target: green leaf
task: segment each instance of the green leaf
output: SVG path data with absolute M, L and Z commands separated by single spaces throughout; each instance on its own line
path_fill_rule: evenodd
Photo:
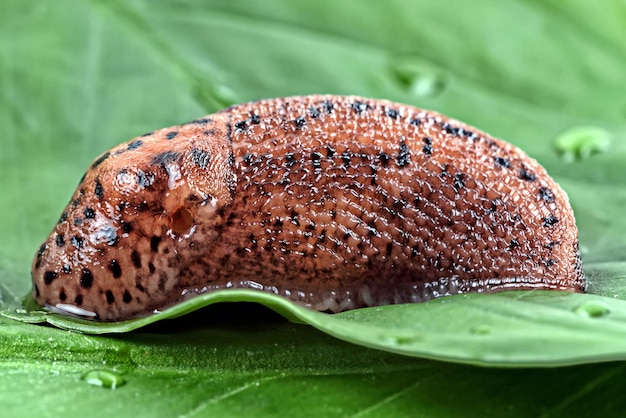
M 330 315 L 309 310 L 280 297 L 252 290 L 223 290 L 202 295 L 149 317 L 115 323 L 94 322 L 41 311 L 16 313 L 4 312 L 5 317 L 29 323 L 46 322 L 67 330 L 93 334 L 124 333 L 171 318 L 177 318 L 211 304 L 222 302 L 255 302 L 266 306 L 295 322 L 308 324 L 328 334 L 352 343 L 406 355 L 481 365 L 516 367 L 531 366 L 554 366 L 626 359 L 626 301 L 596 296 L 550 291 L 505 292 L 494 294 L 468 294 L 451 296 L 419 304 L 394 305 L 354 310 L 334 315 Z
M 0 5 L 0 307 L 0 402 L 12 416 L 159 415 L 407 416 L 419 412 L 425 416 L 617 416 L 624 407 L 619 384 L 625 377 L 622 362 L 554 369 L 496 370 L 417 359 L 413 355 L 479 364 L 548 366 L 622 359 L 626 265 L 625 205 L 626 67 L 626 5 L 620 0 L 589 2 L 582 0 L 452 1 L 285 1 L 260 2 L 97 0 L 89 2 L 4 0 Z M 267 295 L 221 294 L 194 301 L 140 322 L 106 325 L 74 321 L 52 314 L 15 312 L 29 287 L 30 262 L 38 246 L 51 229 L 89 161 L 107 148 L 143 132 L 197 118 L 232 103 L 259 98 L 310 93 L 354 94 L 385 98 L 447 113 L 516 144 L 540 161 L 567 191 L 576 214 L 590 295 L 535 292 L 450 297 L 425 304 L 366 309 L 333 316 L 307 311 Z M 308 325 L 255 321 L 232 324 L 189 315 L 165 321 L 159 319 L 193 310 L 211 300 L 236 298 L 262 303 Z M 600 144 L 575 141 L 572 163 L 564 160 L 569 142 L 558 139 L 582 128 L 596 130 L 611 139 Z M 85 332 L 124 331 L 160 321 L 127 335 L 91 336 L 25 323 L 43 321 Z M 111 390 L 88 383 L 94 379 L 115 380 L 117 373 L 126 383 Z M 367 347 L 341 342 L 327 334 Z M 188 321 L 201 321 L 190 329 Z

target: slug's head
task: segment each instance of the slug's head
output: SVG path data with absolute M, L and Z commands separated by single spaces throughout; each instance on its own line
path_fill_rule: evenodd
M 181 140 L 170 140 L 167 132 L 159 131 L 152 134 L 121 145 L 104 154 L 94 162 L 81 181 L 76 191 L 51 234 L 38 250 L 32 265 L 33 296 L 38 303 L 51 309 L 102 320 L 145 314 L 166 303 L 177 292 L 180 272 L 200 255 L 197 242 L 211 242 L 219 236 L 222 208 L 230 203 L 234 182 L 231 154 L 224 141 L 215 136 L 191 134 Z

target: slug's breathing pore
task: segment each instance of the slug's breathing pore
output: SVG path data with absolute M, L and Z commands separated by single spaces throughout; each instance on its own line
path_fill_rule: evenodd
M 37 302 L 54 310 L 107 321 L 122 320 L 149 314 L 205 292 L 231 288 L 249 288 L 277 294 L 317 310 L 336 312 L 365 306 L 423 301 L 440 296 L 465 292 L 491 292 L 512 289 L 553 289 L 584 292 L 585 286 L 573 213 L 566 195 L 539 164 L 517 148 L 469 126 L 436 113 L 382 100 L 334 96 L 308 96 L 259 101 L 240 105 L 182 125 L 151 132 L 107 151 L 91 165 L 48 239 L 40 247 L 33 262 L 33 295 Z

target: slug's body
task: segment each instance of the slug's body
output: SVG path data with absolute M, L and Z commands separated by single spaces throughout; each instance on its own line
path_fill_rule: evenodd
M 118 146 L 98 158 L 89 169 L 50 237 L 40 248 L 33 262 L 33 295 L 39 304 L 104 320 L 121 320 L 148 314 L 204 292 L 227 288 L 254 288 L 281 295 L 315 309 L 335 311 L 380 304 L 424 301 L 438 296 L 471 291 L 488 292 L 510 289 L 557 289 L 583 292 L 585 285 L 578 248 L 577 231 L 567 196 L 537 163 L 515 147 L 468 126 L 435 113 L 382 100 L 332 96 L 311 96 L 259 101 L 232 107 L 206 118 L 150 133 Z

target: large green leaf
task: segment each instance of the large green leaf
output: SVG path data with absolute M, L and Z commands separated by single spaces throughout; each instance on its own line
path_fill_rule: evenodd
M 332 1 L 300 2 L 138 1 L 2 0 L 0 4 L 0 305 L 6 318 L 0 320 L 0 401 L 13 416 L 50 415 L 244 415 L 409 415 L 419 411 L 425 416 L 502 416 L 617 415 L 625 406 L 618 388 L 625 376 L 622 362 L 555 369 L 494 370 L 427 361 L 344 343 L 305 325 L 250 320 L 232 324 L 193 315 L 161 322 L 175 325 L 114 336 L 89 336 L 15 321 L 47 321 L 78 330 L 100 333 L 104 328 L 47 314 L 15 312 L 16 302 L 28 291 L 30 260 L 41 240 L 47 235 L 88 163 L 103 150 L 142 132 L 196 118 L 231 103 L 258 98 L 313 93 L 357 94 L 394 100 L 440 111 L 511 141 L 539 160 L 568 192 L 576 214 L 591 295 L 563 295 L 558 292 L 461 296 L 419 305 L 368 309 L 332 316 L 306 311 L 264 295 L 235 296 L 244 300 L 255 300 L 347 341 L 405 354 L 491 365 L 552 365 L 623 359 L 626 292 L 626 222 L 621 209 L 626 203 L 626 87 L 626 5 L 618 0 L 590 1 L 400 1 L 396 2 Z M 558 153 L 564 131 L 587 126 L 603 129 L 612 139 L 605 152 L 568 163 Z M 121 374 L 127 383 L 113 391 L 91 386 L 80 376 L 98 369 Z M 177 315 L 200 306 L 200 300 L 167 314 Z M 114 325 L 108 330 L 123 331 L 144 323 Z M 180 331 L 191 320 L 204 324 Z
M 457 295 L 420 304 L 397 305 L 355 310 L 333 315 L 316 312 L 298 306 L 278 296 L 251 290 L 225 290 L 206 294 L 149 317 L 114 323 L 99 323 L 36 310 L 30 312 L 22 310 L 3 312 L 5 317 L 29 323 L 46 322 L 67 330 L 96 334 L 124 333 L 171 318 L 176 318 L 217 302 L 256 302 L 272 309 L 295 322 L 305 323 L 336 337 L 357 344 L 408 355 L 481 365 L 517 367 L 530 366 L 552 366 L 626 359 L 626 301 L 588 295 L 549 291 L 504 292 L 492 295 L 478 294 Z

